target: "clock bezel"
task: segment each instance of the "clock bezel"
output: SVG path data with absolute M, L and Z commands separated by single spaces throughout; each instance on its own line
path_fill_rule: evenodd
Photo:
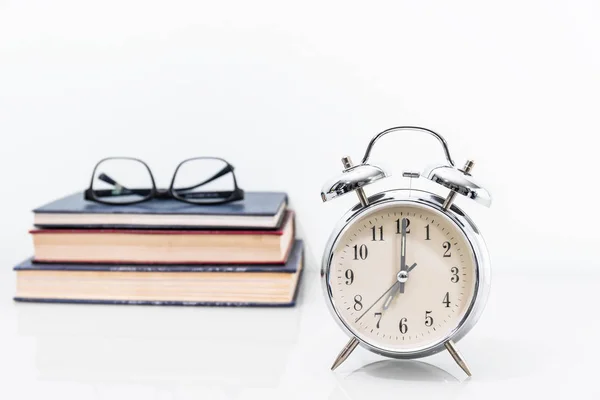
M 328 308 L 340 327 L 348 336 L 357 340 L 362 347 L 377 354 L 392 358 L 403 359 L 411 359 L 429 356 L 437 353 L 445 349 L 445 342 L 450 340 L 457 342 L 465 336 L 477 322 L 485 307 L 489 293 L 491 277 L 490 262 L 487 247 L 478 229 L 473 222 L 460 208 L 453 204 L 449 210 L 445 211 L 442 206 L 444 198 L 426 191 L 412 189 L 396 189 L 379 193 L 369 197 L 369 204 L 365 207 L 358 204 L 345 214 L 335 228 L 326 245 L 322 261 L 321 274 L 322 285 Z M 429 208 L 446 218 L 462 232 L 470 246 L 473 254 L 476 271 L 475 275 L 476 279 L 473 297 L 464 315 L 456 326 L 440 339 L 427 347 L 408 351 L 402 350 L 392 351 L 378 347 L 361 338 L 352 327 L 346 324 L 338 312 L 329 282 L 333 252 L 338 242 L 349 228 L 359 219 L 367 214 L 374 213 L 384 208 L 403 205 Z

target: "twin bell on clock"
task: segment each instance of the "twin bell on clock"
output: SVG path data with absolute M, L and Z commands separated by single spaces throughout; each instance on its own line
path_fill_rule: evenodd
M 422 127 L 402 126 L 388 129 L 373 137 L 360 164 L 354 166 L 348 156 L 343 158 L 343 173 L 323 186 L 321 197 L 325 202 L 351 192 L 357 193 L 359 203 L 346 213 L 334 230 L 326 246 L 322 262 L 321 275 L 326 302 L 334 318 L 350 339 L 333 364 L 333 370 L 343 363 L 358 345 L 383 356 L 402 359 L 420 358 L 447 350 L 468 376 L 472 373 L 455 345 L 476 323 L 485 306 L 490 286 L 490 264 L 487 249 L 478 229 L 472 221 L 454 202 L 458 194 L 487 207 L 492 203 L 490 193 L 475 182 L 471 174 L 474 164 L 470 159 L 461 168 L 455 165 L 444 137 L 433 131 Z M 365 187 L 390 175 L 381 168 L 368 163 L 371 152 L 377 141 L 388 133 L 414 131 L 433 135 L 443 147 L 446 163 L 427 169 L 423 174 L 405 171 L 404 176 L 412 178 L 426 177 L 448 191 L 443 196 L 422 190 L 399 188 L 369 195 L 365 194 Z

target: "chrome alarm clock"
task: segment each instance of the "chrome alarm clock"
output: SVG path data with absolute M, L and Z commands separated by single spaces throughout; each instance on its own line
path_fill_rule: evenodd
M 383 356 L 402 359 L 420 358 L 447 350 L 468 376 L 472 375 L 455 344 L 473 327 L 484 309 L 490 286 L 490 264 L 487 249 L 479 231 L 470 218 L 453 203 L 458 193 L 488 208 L 492 199 L 488 191 L 477 184 L 471 175 L 474 163 L 468 160 L 461 169 L 456 167 L 444 138 L 434 131 L 422 127 L 403 126 L 387 129 L 372 138 L 360 165 L 353 165 L 349 157 L 342 158 L 344 169 L 341 175 L 324 185 L 321 195 L 324 202 L 354 191 L 360 201 L 342 219 L 334 230 L 326 246 L 322 262 L 321 274 L 326 301 L 333 316 L 350 339 L 333 364 L 332 370 L 344 362 L 358 345 Z M 449 190 L 446 197 L 420 190 L 405 188 L 386 191 L 368 196 L 363 187 L 390 175 L 381 168 L 368 163 L 371 151 L 378 140 L 390 133 L 409 130 L 430 134 L 441 143 L 447 163 L 427 169 L 424 173 L 406 172 L 402 175 L 412 178 L 424 177 Z

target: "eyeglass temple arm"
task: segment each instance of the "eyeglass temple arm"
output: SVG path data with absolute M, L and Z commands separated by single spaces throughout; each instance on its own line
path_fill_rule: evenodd
M 214 175 L 213 176 L 198 184 L 194 186 L 182 188 L 178 188 L 176 189 L 178 192 L 183 191 L 189 191 L 197 188 L 207 184 L 223 176 L 228 173 L 233 171 L 233 166 L 232 166 L 228 164 L 228 165 L 223 168 Z
M 146 195 L 150 189 L 130 189 L 122 185 L 108 175 L 104 173 L 100 173 L 97 178 L 97 179 L 102 181 L 113 186 L 119 190 L 118 194 L 111 191 L 106 192 L 102 191 L 95 191 L 97 196 L 115 196 L 124 195 L 139 194 Z
M 221 198 L 229 196 L 237 192 L 235 191 L 217 191 L 215 192 L 198 192 L 186 193 L 178 194 L 182 197 L 187 199 L 190 198 L 194 199 L 192 198 L 200 199 L 205 198 L 209 199 L 214 198 Z
M 100 173 L 100 175 L 96 178 L 99 180 L 114 186 L 117 186 L 126 189 L 126 187 L 120 184 L 112 178 L 106 174 L 104 173 Z

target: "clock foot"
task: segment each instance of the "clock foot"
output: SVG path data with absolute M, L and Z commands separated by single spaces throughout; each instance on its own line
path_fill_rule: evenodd
M 345 361 L 354 350 L 357 346 L 359 342 L 356 338 L 352 338 L 346 345 L 342 350 L 334 362 L 331 368 L 332 372 L 334 370 Z
M 450 340 L 445 343 L 445 346 L 448 351 L 455 361 L 463 370 L 470 378 L 472 375 L 466 363 L 459 352 L 458 351 L 455 344 L 452 340 Z

